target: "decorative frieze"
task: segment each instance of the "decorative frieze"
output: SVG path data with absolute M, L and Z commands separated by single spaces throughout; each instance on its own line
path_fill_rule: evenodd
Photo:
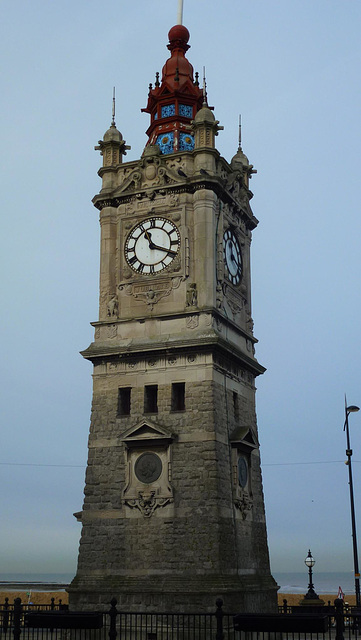
M 123 284 L 119 285 L 119 289 L 127 296 L 132 296 L 136 299 L 147 304 L 151 311 L 159 301 L 170 294 L 175 289 L 179 287 L 182 281 L 182 275 L 165 279 L 152 279 L 149 283 L 141 282 L 142 283 Z

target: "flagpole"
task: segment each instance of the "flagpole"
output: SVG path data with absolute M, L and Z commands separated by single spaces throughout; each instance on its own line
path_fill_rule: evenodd
M 178 0 L 178 5 L 177 20 L 177 24 L 182 25 L 183 23 L 183 0 Z

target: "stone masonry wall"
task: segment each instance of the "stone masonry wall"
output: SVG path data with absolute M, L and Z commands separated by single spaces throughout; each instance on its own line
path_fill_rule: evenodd
M 143 417 L 143 386 L 132 388 L 132 407 L 130 416 L 117 417 L 118 379 L 107 388 L 103 379 L 95 380 L 88 466 L 86 477 L 83 524 L 79 561 L 79 572 L 88 574 L 98 570 L 125 575 L 135 575 L 152 572 L 190 572 L 199 571 L 211 574 L 219 571 L 229 573 L 248 571 L 266 564 L 263 551 L 256 563 L 254 549 L 264 546 L 265 536 L 263 502 L 259 466 L 256 462 L 252 470 L 253 478 L 254 507 L 252 517 L 244 521 L 234 511 L 229 435 L 235 427 L 233 394 L 211 380 L 186 383 L 186 411 L 170 412 L 171 384 L 159 385 L 158 396 L 158 413 L 150 416 L 153 422 L 165 426 L 174 433 L 175 439 L 172 445 L 172 472 L 171 483 L 174 490 L 174 503 L 154 512 L 151 518 L 146 518 L 139 512 L 129 514 L 130 508 L 122 503 L 122 494 L 126 481 L 124 444 L 121 440 L 122 433 Z M 252 393 L 250 398 L 240 394 L 238 421 L 255 423 Z

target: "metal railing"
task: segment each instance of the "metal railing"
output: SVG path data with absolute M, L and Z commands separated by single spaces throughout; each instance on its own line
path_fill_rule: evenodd
M 270 640 L 278 639 L 290 640 L 361 640 L 361 612 L 352 606 L 344 612 L 342 601 L 335 601 L 336 605 L 317 608 L 322 610 L 313 613 L 296 611 L 284 603 L 279 614 L 240 614 L 234 615 L 223 611 L 223 601 L 218 598 L 214 613 L 136 612 L 118 611 L 116 599 L 112 600 L 110 609 L 106 612 L 74 612 L 67 610 L 61 602 L 44 606 L 23 604 L 18 597 L 12 606 L 7 600 L 0 607 L 0 639 L 5 640 L 63 640 L 67 638 L 74 640 Z M 320 624 L 323 619 L 322 631 Z

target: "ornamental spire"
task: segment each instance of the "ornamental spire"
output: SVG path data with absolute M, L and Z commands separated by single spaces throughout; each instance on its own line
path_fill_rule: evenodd
M 111 126 L 116 126 L 115 119 L 115 87 L 113 87 L 113 92 L 112 109 L 112 117 Z
M 190 37 L 188 29 L 183 25 L 179 23 L 170 29 L 168 36 L 170 41 L 167 47 L 172 54 L 163 67 L 160 81 L 157 74 L 154 87 L 150 84 L 147 107 L 141 110 L 151 115 L 151 122 L 147 131 L 148 139 L 147 145 L 158 145 L 162 153 L 166 154 L 178 151 L 192 151 L 194 147 L 194 140 L 191 128 L 191 123 L 198 111 L 202 108 L 203 100 L 203 91 L 199 88 L 198 75 L 194 79 L 192 66 L 185 54 L 189 48 L 188 42 Z M 180 1 L 178 8 L 178 23 L 182 20 L 183 3 Z
M 96 151 L 98 149 L 103 157 L 103 167 L 112 167 L 116 166 L 122 162 L 122 156 L 127 154 L 126 153 L 131 147 L 127 145 L 120 131 L 117 129 L 115 121 L 115 87 L 113 87 L 112 112 L 112 116 L 110 128 L 105 133 L 102 140 L 98 140 L 98 145 L 94 147 Z

